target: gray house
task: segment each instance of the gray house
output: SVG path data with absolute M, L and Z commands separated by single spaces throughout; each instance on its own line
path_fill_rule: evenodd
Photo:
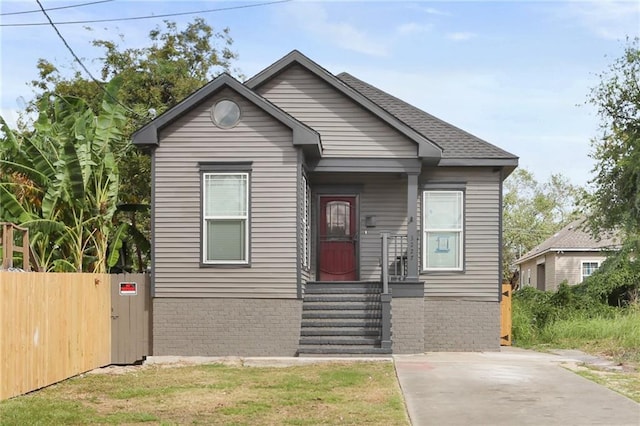
M 578 284 L 598 269 L 611 250 L 619 250 L 621 241 L 616 236 L 609 234 L 603 235 L 598 239 L 594 238 L 585 228 L 585 218 L 579 218 L 570 223 L 555 234 L 519 258 L 516 262 L 518 269 L 521 286 L 533 286 L 540 290 L 547 291 L 555 291 L 561 283 L 565 281 L 570 285 Z
M 517 167 L 517 157 L 422 111 L 346 73 L 334 75 L 295 50 L 243 84 L 224 73 L 134 134 L 134 144 L 149 149 L 152 155 L 153 315 L 153 355 L 272 355 L 410 353 L 443 350 L 499 350 L 501 271 L 500 267 L 502 181 Z

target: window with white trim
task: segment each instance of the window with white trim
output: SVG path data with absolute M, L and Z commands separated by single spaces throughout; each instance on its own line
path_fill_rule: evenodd
M 581 264 L 581 281 L 590 276 L 599 268 L 600 264 L 600 262 L 596 261 L 582 261 Z
M 310 222 L 311 216 L 311 190 L 307 178 L 303 174 L 302 179 L 302 201 L 303 203 L 301 215 L 302 235 L 302 266 L 307 269 L 310 268 L 310 262 L 311 254 L 310 245 L 311 226 Z
M 248 214 L 249 198 L 249 173 L 243 172 L 205 172 L 203 178 L 203 264 L 248 264 L 249 244 Z
M 429 271 L 463 270 L 463 191 L 453 191 L 433 190 L 423 192 L 422 208 L 423 214 L 422 247 L 422 264 L 424 270 Z

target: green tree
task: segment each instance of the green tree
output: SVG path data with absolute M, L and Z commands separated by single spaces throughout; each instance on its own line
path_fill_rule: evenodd
M 30 132 L 19 132 L 9 128 L 0 116 L 3 135 L 0 139 L 0 220 L 17 223 L 30 229 L 31 244 L 40 265 L 44 270 L 106 272 L 109 243 L 116 248 L 119 244 L 113 237 L 114 226 L 112 220 L 117 208 L 119 177 L 118 167 L 111 147 L 121 141 L 126 121 L 124 108 L 114 101 L 121 79 L 115 79 L 105 86 L 106 93 L 98 115 L 94 113 L 82 99 L 72 97 L 41 96 L 38 107 L 39 115 Z M 112 262 L 117 261 L 117 251 L 113 251 Z
M 91 44 L 104 50 L 101 57 L 91 62 L 100 64 L 100 77 L 107 82 L 118 75 L 122 81 L 118 99 L 120 103 L 127 106 L 127 120 L 123 131 L 124 137 L 112 146 L 121 177 L 119 185 L 119 203 L 126 205 L 114 220 L 130 224 L 126 248 L 135 248 L 133 262 L 138 270 L 144 270 L 148 261 L 149 209 L 141 206 L 150 204 L 150 158 L 130 144 L 130 134 L 156 116 L 172 107 L 221 72 L 238 73 L 232 66 L 237 54 L 231 50 L 232 41 L 228 27 L 217 32 L 201 18 L 197 18 L 183 29 L 179 29 L 174 22 L 166 21 L 149 33 L 149 45 L 137 48 L 122 48 L 118 42 L 110 40 L 94 40 Z M 95 113 L 99 112 L 104 92 L 100 86 L 77 70 L 71 77 L 62 75 L 58 68 L 44 58 L 38 61 L 39 78 L 31 83 L 37 95 L 27 110 L 36 111 L 41 105 L 40 100 L 51 93 L 61 96 L 71 96 L 84 99 Z M 120 40 L 125 41 L 121 34 Z
M 571 184 L 567 178 L 560 174 L 551 175 L 547 182 L 539 183 L 531 172 L 524 168 L 520 168 L 507 178 L 504 184 L 503 209 L 503 278 L 508 279 L 512 273 L 515 260 L 545 240 L 577 217 L 579 200 L 584 196 L 581 189 Z
M 590 156 L 596 161 L 593 171 L 595 175 L 591 182 L 595 188 L 593 195 L 588 198 L 590 210 L 590 220 L 594 233 L 616 229 L 624 231 L 631 237 L 640 235 L 640 38 L 628 40 L 623 55 L 612 63 L 608 70 L 599 75 L 601 81 L 592 90 L 587 101 L 596 106 L 601 122 L 601 136 L 592 140 L 593 151 Z

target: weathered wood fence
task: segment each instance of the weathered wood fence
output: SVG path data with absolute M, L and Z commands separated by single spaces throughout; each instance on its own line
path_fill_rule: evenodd
M 111 277 L 106 274 L 0 272 L 0 400 L 25 393 L 51 384 L 98 367 L 111 364 Z

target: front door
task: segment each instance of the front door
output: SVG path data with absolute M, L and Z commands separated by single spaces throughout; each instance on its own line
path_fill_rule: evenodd
M 319 232 L 319 260 L 318 269 L 320 281 L 357 281 L 357 264 L 356 260 L 357 238 L 357 232 L 358 228 L 356 212 L 356 196 L 320 196 Z

